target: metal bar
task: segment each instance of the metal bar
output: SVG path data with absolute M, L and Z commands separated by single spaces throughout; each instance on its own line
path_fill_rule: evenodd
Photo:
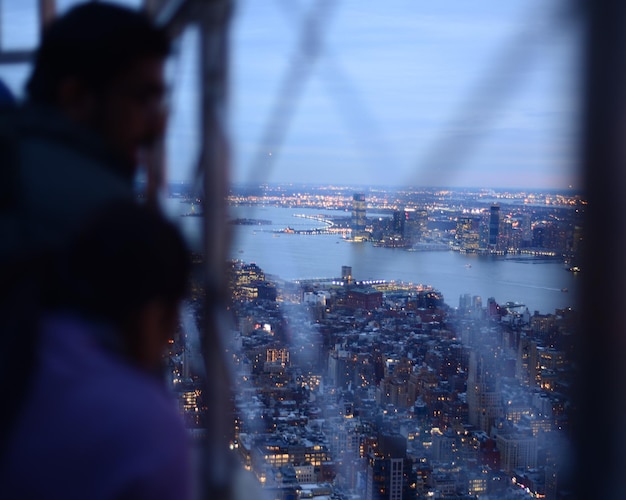
M 582 270 L 584 279 L 580 303 L 583 319 L 579 339 L 580 380 L 577 388 L 579 417 L 575 427 L 578 450 L 577 498 L 626 499 L 626 483 L 622 477 L 626 468 L 626 456 L 623 452 L 626 438 L 622 423 L 626 420 L 626 317 L 623 313 L 626 270 L 624 259 L 626 252 L 626 139 L 626 4 L 621 0 L 586 0 L 583 4 L 585 8 L 586 38 L 583 139 L 584 143 L 583 166 L 588 204 L 585 225 L 585 258 Z
M 190 3 L 189 0 L 171 0 L 167 1 L 163 1 L 158 5 L 156 13 L 155 20 L 158 24 L 164 25 L 170 23 L 172 19 L 176 17 L 183 9 L 186 4 Z
M 172 39 L 180 35 L 184 29 L 194 24 L 199 27 L 201 95 L 201 147 L 198 170 L 203 182 L 204 246 L 205 297 L 202 347 L 206 373 L 205 389 L 206 401 L 210 402 L 206 426 L 208 434 L 205 445 L 200 451 L 200 476 L 197 485 L 199 498 L 226 499 L 232 498 L 233 476 L 235 469 L 234 458 L 228 447 L 230 436 L 233 431 L 232 410 L 231 377 L 226 363 L 223 337 L 227 294 L 225 267 L 229 246 L 226 199 L 228 187 L 229 153 L 226 131 L 226 108 L 228 76 L 228 29 L 233 0 L 144 0 L 144 8 L 157 24 L 165 27 Z
M 0 64 L 14 64 L 31 63 L 33 56 L 33 50 L 9 50 L 7 51 L 0 51 Z
M 166 0 L 162 1 L 156 0 L 146 0 L 144 5 L 148 12 L 152 17 L 157 25 L 166 27 L 171 37 L 175 38 L 180 35 L 184 28 L 190 24 L 195 22 L 201 17 L 201 13 L 205 7 L 216 3 L 215 0 Z
M 212 402 L 208 417 L 209 438 L 207 443 L 203 485 L 206 498 L 232 498 L 232 478 L 235 468 L 228 444 L 233 429 L 232 412 L 231 378 L 226 364 L 224 344 L 225 308 L 227 290 L 225 268 L 230 241 L 226 202 L 230 156 L 226 129 L 226 113 L 228 74 L 228 28 L 231 10 L 231 0 L 216 0 L 209 2 L 203 2 L 200 23 L 200 38 L 202 102 L 202 140 L 200 160 L 200 167 L 203 178 L 204 247 L 206 300 L 206 317 L 203 347 L 207 376 L 208 401 Z

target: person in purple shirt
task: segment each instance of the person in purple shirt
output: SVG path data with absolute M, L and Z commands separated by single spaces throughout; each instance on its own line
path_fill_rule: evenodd
M 35 371 L 0 465 L 0 496 L 6 498 L 121 499 L 185 499 L 191 496 L 189 442 L 176 403 L 159 375 L 165 346 L 178 325 L 178 307 L 186 292 L 190 262 L 185 244 L 177 229 L 155 210 L 128 202 L 116 204 L 93 218 L 71 245 L 61 267 L 57 303 L 41 319 L 37 345 Z
M 0 252 L 0 390 L 6 403 L 0 413 L 0 454 L 4 452 L 7 436 L 12 430 L 32 369 L 36 324 L 50 302 L 56 299 L 56 260 L 89 217 L 112 202 L 137 200 L 135 176 L 142 166 L 153 173 L 159 169 L 148 168 L 149 159 L 158 157 L 167 119 L 165 65 L 170 53 L 169 33 L 140 11 L 107 2 L 84 2 L 69 9 L 46 26 L 33 59 L 32 70 L 24 90 L 24 99 L 11 107 L 0 89 Z M 144 197 L 155 192 L 161 177 L 149 174 Z

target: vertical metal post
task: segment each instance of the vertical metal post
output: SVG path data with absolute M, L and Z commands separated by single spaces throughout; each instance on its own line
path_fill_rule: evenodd
M 228 191 L 228 177 L 230 154 L 227 139 L 227 93 L 228 53 L 227 21 L 229 13 L 229 0 L 217 0 L 209 3 L 203 13 L 200 38 L 201 47 L 202 111 L 203 142 L 201 150 L 201 161 L 204 178 L 204 197 L 206 240 L 205 256 L 209 281 L 223 291 L 225 288 L 224 264 L 227 258 L 229 245 L 226 198 Z
M 228 447 L 233 427 L 232 412 L 231 377 L 226 364 L 224 344 L 225 308 L 227 293 L 225 267 L 230 241 L 228 228 L 226 199 L 228 190 L 229 150 L 227 135 L 228 33 L 228 24 L 231 8 L 231 0 L 214 0 L 203 3 L 200 22 L 202 110 L 202 128 L 201 167 L 204 178 L 203 189 L 205 270 L 206 274 L 206 317 L 204 337 L 204 355 L 207 371 L 207 388 L 210 405 L 207 425 L 209 432 L 205 472 L 205 498 L 231 498 L 234 464 Z
M 577 389 L 578 418 L 575 426 L 578 451 L 577 498 L 626 499 L 626 482 L 623 475 L 626 470 L 626 432 L 623 427 L 626 420 L 626 317 L 624 310 L 626 283 L 626 98 L 626 3 L 622 0 L 586 0 L 583 4 L 585 8 L 586 36 L 584 107 L 584 138 L 583 165 L 588 205 L 585 226 L 585 258 L 583 270 L 584 285 L 579 303 L 583 317 L 580 335 L 580 379 Z
M 191 25 L 199 27 L 199 62 L 201 98 L 201 139 L 198 172 L 202 182 L 202 201 L 204 217 L 204 278 L 206 295 L 203 314 L 202 350 L 206 369 L 206 400 L 209 406 L 206 427 L 208 436 L 200 458 L 199 498 L 231 499 L 236 462 L 229 447 L 233 426 L 231 378 L 225 356 L 224 339 L 228 293 L 225 270 L 230 242 L 226 200 L 228 190 L 229 148 L 227 137 L 228 32 L 233 0 L 144 0 L 143 5 L 147 12 L 154 17 L 157 23 L 166 27 L 173 39 Z

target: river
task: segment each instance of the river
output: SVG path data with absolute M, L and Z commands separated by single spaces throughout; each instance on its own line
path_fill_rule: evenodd
M 272 225 L 232 225 L 233 235 L 232 258 L 256 263 L 268 274 L 287 280 L 314 278 L 333 278 L 341 275 L 341 266 L 352 266 L 353 277 L 357 280 L 393 280 L 433 286 L 442 293 L 447 304 L 456 307 L 462 294 L 481 296 L 484 304 L 490 296 L 500 303 L 511 301 L 525 304 L 530 312 L 553 313 L 556 308 L 574 307 L 580 280 L 580 275 L 566 271 L 559 259 L 524 256 L 489 256 L 467 255 L 452 251 L 410 251 L 399 249 L 376 247 L 369 243 L 356 243 L 345 240 L 339 235 L 309 235 L 278 233 L 273 232 L 288 226 L 295 229 L 306 229 L 322 226 L 317 221 L 293 216 L 297 214 L 314 215 L 350 215 L 345 213 L 312 209 L 265 207 L 259 208 L 232 207 L 232 218 L 249 218 L 270 220 Z M 187 216 L 184 225 L 186 232 L 196 233 L 200 218 Z

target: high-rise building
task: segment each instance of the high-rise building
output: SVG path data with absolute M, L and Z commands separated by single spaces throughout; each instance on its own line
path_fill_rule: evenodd
M 457 221 L 455 241 L 459 248 L 463 251 L 471 251 L 469 252 L 477 251 L 479 247 L 479 221 L 472 217 L 459 217 Z
M 413 242 L 418 242 L 425 234 L 427 230 L 428 216 L 427 211 L 423 209 L 405 208 L 404 211 L 404 218 L 403 237 Z
M 521 217 L 520 227 L 522 232 L 522 239 L 523 245 L 521 246 L 527 247 L 531 246 L 532 242 L 532 223 L 530 214 L 524 213 Z
M 488 359 L 479 352 L 473 351 L 470 354 L 467 387 L 467 396 L 469 423 L 477 427 L 488 434 L 490 434 L 493 427 L 500 418 L 504 415 L 498 378 L 492 365 L 491 367 Z
M 352 214 L 352 230 L 357 233 L 365 231 L 367 221 L 366 218 L 366 203 L 365 194 L 361 193 L 356 193 L 353 195 Z
M 503 470 L 508 471 L 512 471 L 519 468 L 533 468 L 537 466 L 537 460 L 538 456 L 537 447 L 537 438 L 527 434 L 515 433 L 509 434 L 499 434 L 496 438 L 497 447 L 501 454 L 501 465 Z
M 479 296 L 473 296 L 472 299 L 472 305 L 473 309 L 478 310 L 482 309 L 482 298 Z
M 378 436 L 378 448 L 376 452 L 368 454 L 368 462 L 365 498 L 369 500 L 379 499 L 400 500 L 411 498 L 415 498 L 415 494 L 410 485 L 415 483 L 416 476 L 412 469 L 412 461 L 406 457 L 406 439 L 400 435 L 385 435 Z
M 405 228 L 406 212 L 403 210 L 396 210 L 393 212 L 392 227 L 392 231 L 396 234 L 404 237 L 405 233 Z
M 490 207 L 489 229 L 489 233 L 488 240 L 489 248 L 494 249 L 496 248 L 498 240 L 500 219 L 500 209 L 499 205 L 495 204 Z
M 463 312 L 466 312 L 471 309 L 472 305 L 471 299 L 471 295 L 469 294 L 464 294 L 459 297 L 459 310 Z
M 532 339 L 523 334 L 519 340 L 516 367 L 516 378 L 525 386 L 533 386 L 537 383 L 538 367 L 538 359 L 537 343 Z
M 352 268 L 351 266 L 347 266 L 343 265 L 341 269 L 341 276 L 342 280 L 346 282 L 347 284 L 351 284 L 352 282 Z

